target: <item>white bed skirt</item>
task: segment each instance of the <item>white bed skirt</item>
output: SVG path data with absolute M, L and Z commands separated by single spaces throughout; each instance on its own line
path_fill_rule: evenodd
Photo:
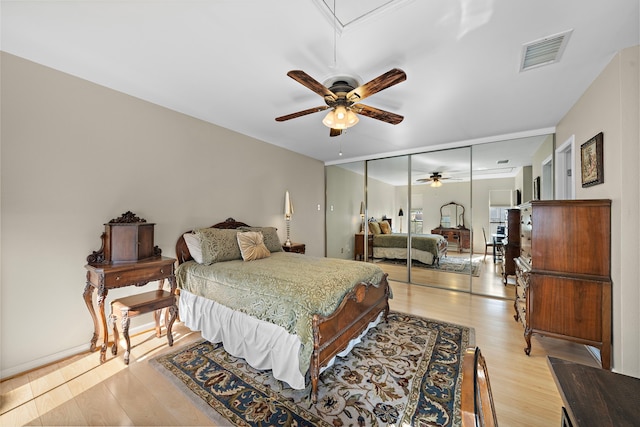
M 390 259 L 407 259 L 407 248 L 395 248 L 377 247 L 373 247 L 373 257 L 377 259 L 385 258 Z M 432 253 L 416 249 L 412 249 L 411 254 L 412 259 L 421 262 L 425 264 L 432 265 L 434 261 L 434 257 Z
M 256 369 L 263 370 L 271 370 L 275 378 L 285 382 L 295 389 L 305 389 L 305 375 L 299 370 L 299 352 L 301 343 L 297 335 L 290 334 L 283 328 L 277 325 L 260 320 L 184 290 L 180 290 L 179 307 L 180 318 L 187 327 L 195 331 L 200 331 L 203 338 L 213 343 L 222 342 L 225 350 L 233 356 L 243 358 L 250 365 Z M 337 356 L 344 357 L 357 344 L 370 328 L 375 327 L 381 320 L 384 313 L 380 313 L 376 320 L 370 323 L 366 330 L 358 337 L 352 340 L 347 348 Z M 322 371 L 334 363 L 334 358 Z

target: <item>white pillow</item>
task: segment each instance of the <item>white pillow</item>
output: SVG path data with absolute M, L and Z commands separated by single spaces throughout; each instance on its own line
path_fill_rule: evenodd
M 192 257 L 197 263 L 202 264 L 203 262 L 203 258 L 201 244 L 199 236 L 193 233 L 184 233 L 183 237 L 187 246 Z

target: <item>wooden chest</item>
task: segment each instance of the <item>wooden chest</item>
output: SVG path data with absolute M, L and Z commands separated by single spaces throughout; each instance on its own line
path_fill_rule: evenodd
M 521 255 L 516 261 L 517 285 L 515 307 L 515 318 L 525 326 L 526 354 L 531 354 L 531 335 L 535 334 L 564 339 L 591 346 L 600 350 L 601 365 L 605 369 L 610 369 L 611 363 L 611 246 L 611 200 L 561 200 L 557 201 L 535 201 L 521 207 Z
M 113 262 L 128 261 L 136 261 L 148 258 L 154 256 L 154 223 L 134 223 L 128 224 L 106 223 L 105 228 L 106 237 L 105 258 Z
M 156 246 L 154 246 L 154 225 L 128 211 L 118 218 L 112 220 L 105 224 L 105 232 L 101 234 L 102 246 L 99 251 L 94 252 L 87 257 L 88 264 L 96 264 L 126 262 L 132 262 L 160 256 L 162 251 Z

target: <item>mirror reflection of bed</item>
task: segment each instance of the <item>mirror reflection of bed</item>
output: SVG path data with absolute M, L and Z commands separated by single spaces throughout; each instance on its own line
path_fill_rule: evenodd
M 460 254 L 449 246 L 448 256 L 474 258 L 478 255 L 483 256 L 485 243 L 481 229 L 485 226 L 488 239 L 497 234 L 490 207 L 504 205 L 492 203 L 492 193 L 505 190 L 520 195 L 503 207 L 511 208 L 531 199 L 532 179 L 536 176 L 546 177 L 540 169 L 540 163 L 553 156 L 554 145 L 553 134 L 468 145 L 461 147 L 365 160 L 359 160 L 326 166 L 326 255 L 330 257 L 354 259 L 354 234 L 360 231 L 360 201 L 366 201 L 366 220 L 372 217 L 379 219 L 384 215 L 393 219 L 393 231 L 398 232 L 429 233 L 440 225 L 440 206 L 453 200 L 465 207 L 464 226 L 470 230 L 472 252 L 464 251 Z M 478 277 L 465 277 L 459 274 L 449 274 L 434 278 L 433 271 L 394 265 L 388 268 L 393 280 L 427 286 L 435 286 L 512 300 L 515 294 L 514 286 L 504 286 L 499 264 L 492 261 L 493 256 L 488 256 Z M 437 188 L 419 181 L 435 171 L 440 171 L 447 180 Z M 507 165 L 497 162 L 508 158 Z M 422 221 L 418 221 L 418 214 L 422 214 Z M 401 207 L 404 215 L 398 215 Z M 452 219 L 451 226 L 458 225 Z M 507 280 L 514 281 L 510 275 Z
M 373 236 L 373 258 L 381 260 L 397 260 L 406 262 L 408 254 L 408 234 L 404 233 L 393 233 L 388 220 L 384 219 L 378 220 L 373 219 L 369 221 L 369 231 Z M 411 234 L 411 249 L 410 253 L 413 260 L 426 265 L 438 265 L 441 259 L 446 256 L 447 248 L 447 242 L 442 235 L 428 234 Z
M 497 257 L 490 256 L 488 263 L 483 253 L 473 254 L 471 250 L 472 232 L 465 225 L 465 208 L 463 204 L 449 201 L 440 207 L 440 217 L 435 223 L 424 218 L 421 209 L 412 210 L 408 219 L 411 233 L 400 233 L 390 225 L 391 219 L 370 217 L 367 226 L 369 250 L 369 260 L 379 264 L 392 280 L 404 281 L 407 273 L 407 248 L 410 241 L 411 253 L 411 282 L 457 290 L 467 290 L 471 286 L 493 288 L 501 285 L 495 279 L 501 264 L 496 262 Z M 428 229 L 431 233 L 416 233 L 418 223 L 422 230 Z M 506 292 L 510 289 L 504 286 Z

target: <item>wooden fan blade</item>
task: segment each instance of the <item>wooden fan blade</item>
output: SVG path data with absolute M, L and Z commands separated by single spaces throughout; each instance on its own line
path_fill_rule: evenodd
M 396 125 L 403 121 L 404 117 L 400 115 L 386 111 L 362 104 L 355 104 L 350 107 L 355 113 Z
M 316 107 L 290 114 L 284 116 L 278 117 L 274 120 L 280 122 L 307 115 L 310 114 L 328 109 L 329 108 L 331 107 L 328 106 L 320 106 Z
M 398 68 L 394 68 L 378 77 L 354 89 L 347 94 L 347 99 L 352 102 L 358 102 L 382 90 L 402 82 L 406 80 L 406 76 L 405 72 Z
M 338 136 L 342 134 L 342 129 L 337 129 L 331 128 L 330 131 L 330 137 L 333 137 Z
M 323 97 L 328 97 L 337 100 L 338 98 L 333 92 L 303 71 L 301 70 L 292 70 L 287 73 L 287 75 L 301 84 Z

